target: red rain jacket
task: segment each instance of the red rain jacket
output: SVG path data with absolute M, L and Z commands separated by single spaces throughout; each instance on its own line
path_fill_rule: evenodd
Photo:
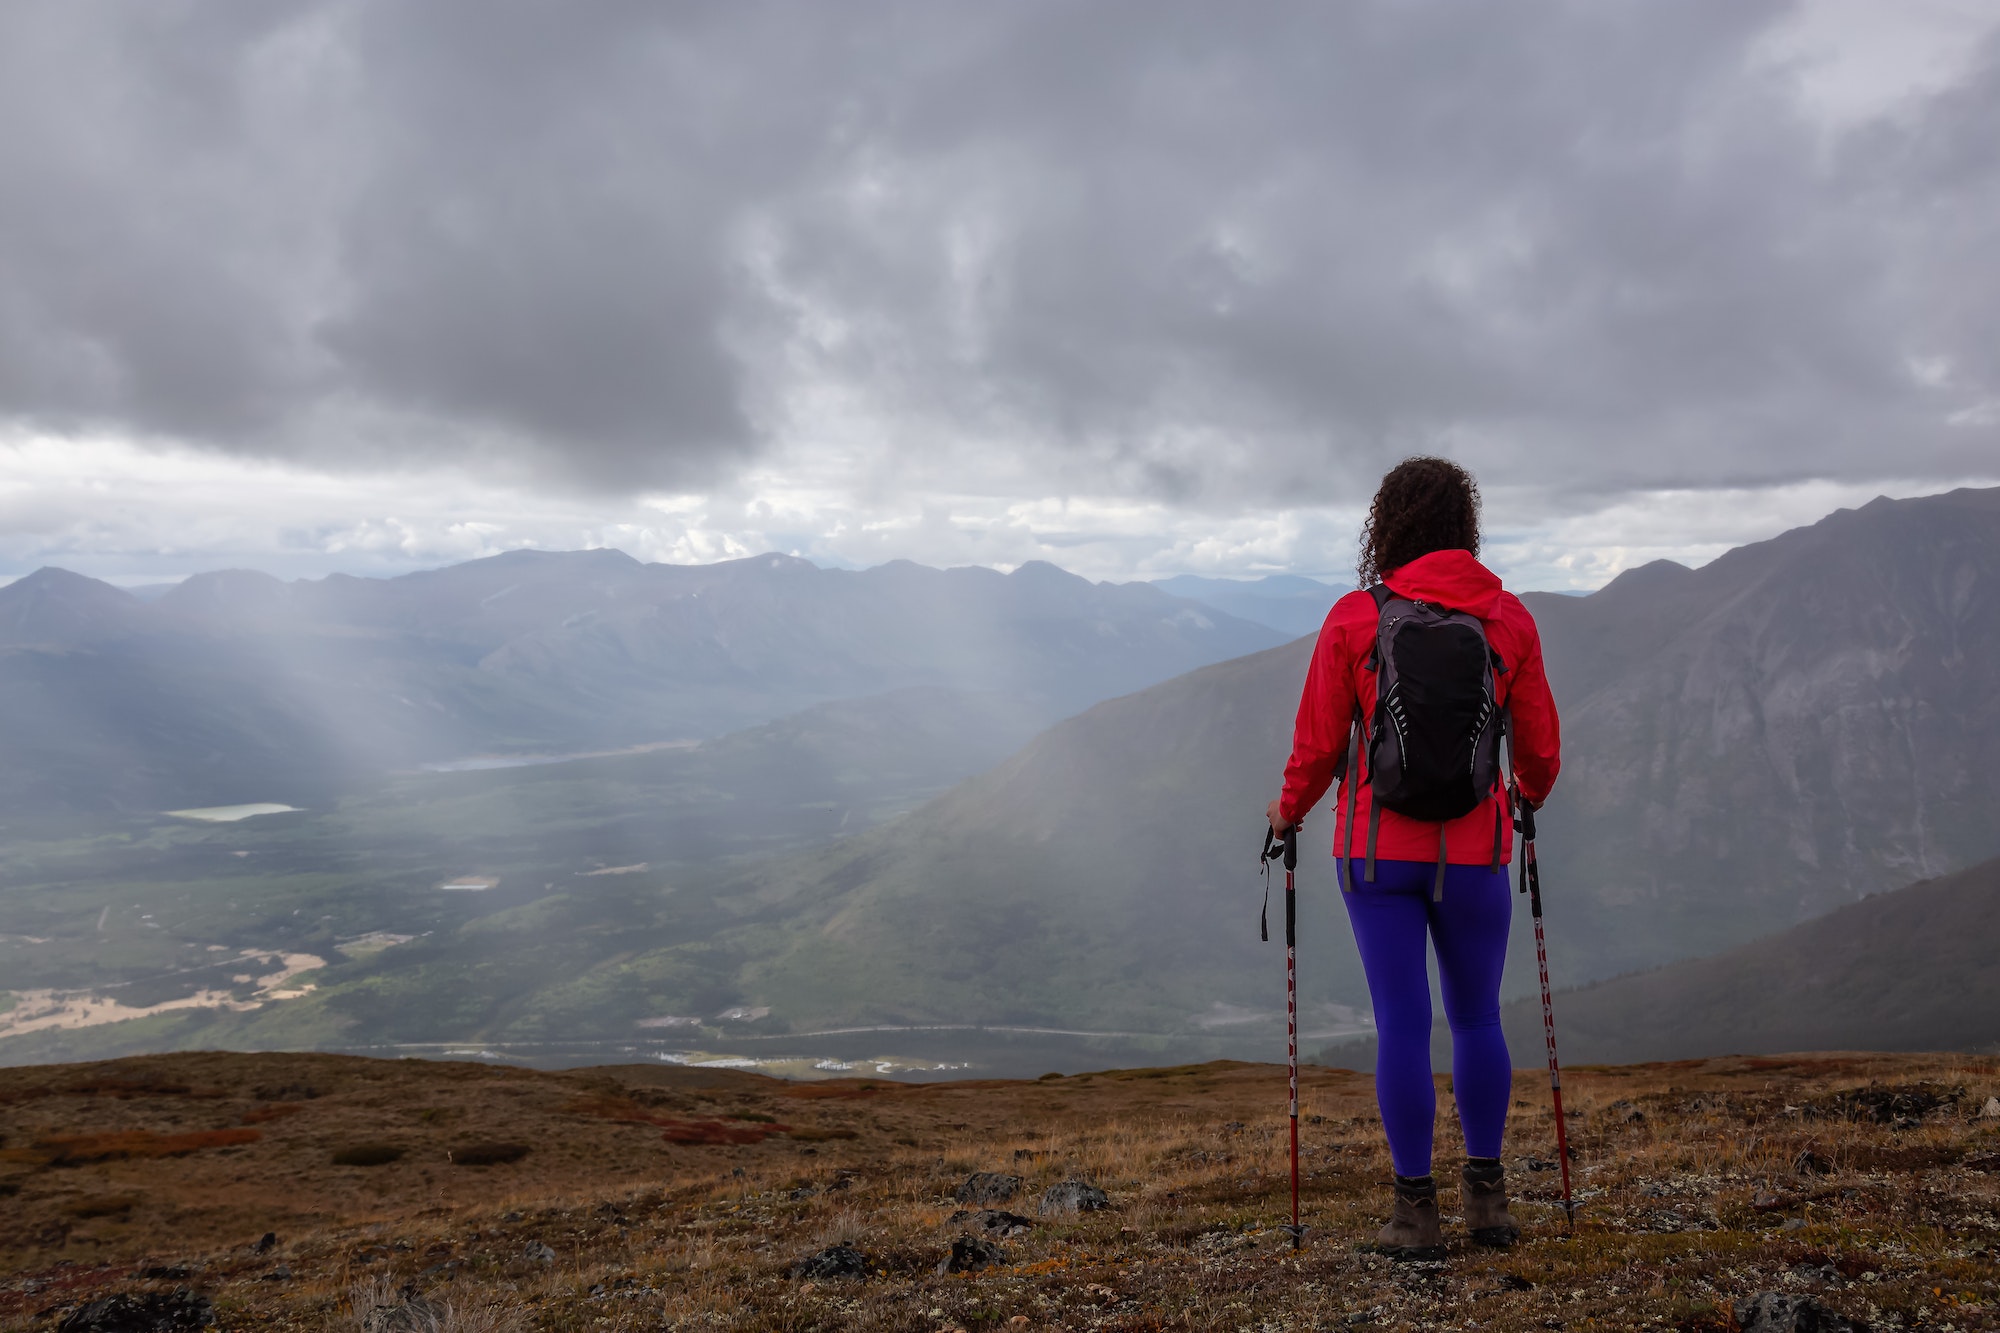
M 1496 675 L 1496 702 L 1511 714 L 1508 747 L 1522 794 L 1537 804 L 1546 799 L 1559 772 L 1559 721 L 1545 675 L 1538 630 L 1527 608 L 1466 550 L 1433 551 L 1387 574 L 1384 580 L 1397 595 L 1475 614 L 1484 623 L 1489 643 L 1506 668 Z M 1380 615 L 1371 596 L 1364 590 L 1348 594 L 1333 606 L 1320 632 L 1301 697 L 1281 801 L 1281 817 L 1295 823 L 1328 792 L 1359 708 L 1365 738 L 1376 702 L 1376 673 L 1365 668 L 1374 650 Z M 1438 825 L 1383 810 L 1375 852 L 1379 859 L 1435 862 L 1438 855 Z M 1492 860 L 1496 794 L 1481 806 L 1449 824 L 1446 847 L 1450 864 L 1487 864 Z M 1364 783 L 1355 794 L 1353 856 L 1364 857 L 1373 792 Z M 1340 788 L 1333 853 L 1344 854 L 1352 772 Z M 1511 818 L 1502 821 L 1502 856 L 1512 858 Z

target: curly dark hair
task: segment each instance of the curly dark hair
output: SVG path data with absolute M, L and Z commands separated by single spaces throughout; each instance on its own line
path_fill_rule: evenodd
M 1401 461 L 1384 476 L 1362 528 L 1357 572 L 1363 588 L 1381 581 L 1383 576 L 1421 556 L 1437 550 L 1463 549 L 1476 555 L 1480 544 L 1479 514 L 1480 496 L 1476 481 L 1462 466 L 1448 460 L 1429 456 L 1414 456 Z

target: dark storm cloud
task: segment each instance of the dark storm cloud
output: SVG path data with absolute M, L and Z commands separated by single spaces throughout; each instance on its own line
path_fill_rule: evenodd
M 34 423 L 103 425 L 253 452 L 409 451 L 515 458 L 585 485 L 700 484 L 801 423 L 800 386 L 841 381 L 919 454 L 961 434 L 1012 441 L 1050 477 L 1179 500 L 1272 490 L 1311 501 L 1413 446 L 1454 448 L 1500 481 L 1595 490 L 1988 471 L 2000 424 L 1995 123 L 2000 64 L 1990 43 L 1965 83 L 1909 113 L 1837 133 L 1808 120 L 1758 38 L 1787 12 L 1777 4 L 1116 4 L 551 5 L 547 4 L 15 5 L 0 29 L 0 411 Z

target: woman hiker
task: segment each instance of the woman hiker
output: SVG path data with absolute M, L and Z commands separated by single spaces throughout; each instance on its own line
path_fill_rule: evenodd
M 1306 679 L 1281 796 L 1267 807 L 1269 823 L 1280 834 L 1299 822 L 1340 778 L 1333 847 L 1346 907 L 1368 980 L 1378 1037 L 1377 1096 L 1395 1172 L 1393 1212 L 1377 1241 L 1381 1252 L 1405 1258 L 1441 1258 L 1443 1243 L 1432 1163 L 1435 1094 L 1430 1057 L 1432 1020 L 1425 941 L 1435 949 L 1453 1045 L 1452 1084 L 1466 1143 L 1460 1208 L 1474 1242 L 1505 1247 L 1520 1234 L 1508 1211 L 1501 1152 L 1513 1072 L 1499 1017 L 1499 995 L 1512 907 L 1507 870 L 1512 854 L 1512 811 L 1493 723 L 1503 725 L 1519 799 L 1538 808 L 1558 775 L 1559 731 L 1535 621 L 1479 561 L 1479 495 L 1472 476 L 1450 461 L 1415 456 L 1384 476 L 1363 528 L 1359 572 L 1362 589 L 1340 599 L 1323 624 Z M 1390 684 L 1378 711 L 1378 681 Z

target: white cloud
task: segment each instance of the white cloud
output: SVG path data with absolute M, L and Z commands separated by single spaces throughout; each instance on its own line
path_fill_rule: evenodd
M 1348 581 L 1365 496 L 1347 505 L 1217 511 L 1121 496 L 1016 496 L 1003 489 L 888 493 L 877 488 L 865 459 L 851 485 L 806 458 L 794 472 L 781 459 L 718 492 L 605 500 L 470 480 L 457 468 L 347 474 L 97 438 L 18 437 L 0 447 L 0 573 L 16 576 L 51 563 L 127 585 L 168 580 L 235 565 L 301 578 L 335 571 L 387 576 L 528 547 L 552 549 L 618 548 L 649 562 L 700 563 L 783 550 L 831 565 L 866 566 L 902 557 L 933 565 L 980 564 L 1006 568 L 1040 558 L 1094 579 L 1127 580 L 1190 572 L 1234 577 L 1281 571 Z M 1762 489 L 1655 491 L 1585 508 L 1552 493 L 1505 486 L 1488 488 L 1486 557 L 1513 587 L 1591 589 L 1636 564 L 1664 557 L 1691 564 L 1885 493 L 1902 497 L 1941 489 L 1933 482 L 1894 479 L 1877 484 L 1810 482 Z

